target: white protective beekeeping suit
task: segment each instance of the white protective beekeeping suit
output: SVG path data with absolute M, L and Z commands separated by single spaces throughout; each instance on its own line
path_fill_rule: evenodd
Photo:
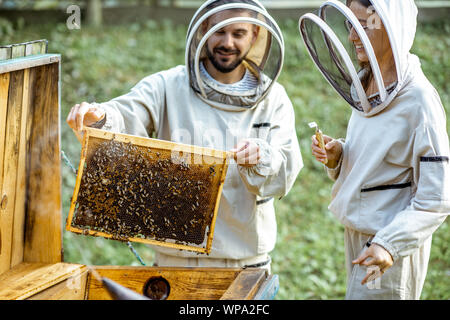
M 352 115 L 349 121 L 346 139 L 342 139 L 343 153 L 337 168 L 328 170 L 328 174 L 335 182 L 332 191 L 332 200 L 329 208 L 346 227 L 345 238 L 348 279 L 347 286 L 347 299 L 419 299 L 425 278 L 429 257 L 432 233 L 443 223 L 450 211 L 450 188 L 449 143 L 446 127 L 446 115 L 437 92 L 423 74 L 418 58 L 410 52 L 415 37 L 417 8 L 413 0 L 371 0 L 372 6 L 367 9 L 373 12 L 363 26 L 349 8 L 339 1 L 325 1 L 317 15 L 307 14 L 300 19 L 300 33 L 313 60 L 326 79 L 352 107 Z M 366 268 L 350 263 L 365 250 L 368 240 L 383 247 L 393 256 L 394 264 L 380 279 L 365 286 L 359 284 L 366 274 Z M 389 82 L 379 65 L 381 60 L 375 53 L 365 29 L 377 28 L 381 22 L 385 26 L 395 63 L 395 68 Z M 364 66 L 358 63 L 354 45 L 349 40 L 349 31 L 356 32 L 369 60 Z M 367 95 L 365 83 L 368 76 L 372 76 L 378 89 Z
M 233 160 L 229 166 L 221 197 L 210 256 L 202 256 L 192 252 L 160 247 L 153 247 L 157 252 L 156 259 L 157 265 L 182 266 L 209 266 L 232 267 L 258 264 L 270 261 L 269 252 L 274 248 L 277 228 L 273 200 L 286 195 L 293 185 L 298 174 L 303 165 L 295 129 L 295 118 L 292 105 L 283 87 L 276 82 L 283 64 L 284 50 L 283 38 L 277 25 L 264 8 L 258 1 L 227 1 L 226 5 L 218 1 L 207 1 L 196 13 L 189 27 L 186 50 L 186 66 L 181 66 L 146 77 L 133 88 L 130 93 L 98 105 L 106 111 L 106 121 L 102 128 L 107 130 L 148 137 L 154 132 L 157 138 L 222 150 L 230 150 L 242 139 L 250 139 L 259 145 L 261 158 L 256 166 L 249 168 L 238 166 Z M 243 62 L 257 84 L 245 91 L 229 89 L 201 73 L 201 65 L 206 57 L 205 46 L 209 37 L 222 28 L 234 23 L 251 23 L 259 28 L 258 37 Z M 232 16 L 207 30 L 203 27 L 210 17 L 225 10 L 230 11 Z

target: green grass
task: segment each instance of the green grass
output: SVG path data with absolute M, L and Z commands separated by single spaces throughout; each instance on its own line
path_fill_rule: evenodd
M 310 152 L 310 137 L 312 133 L 306 123 L 316 120 L 328 135 L 344 137 L 350 109 L 329 86 L 312 63 L 304 48 L 298 33 L 296 21 L 286 21 L 281 24 L 286 40 L 286 64 L 279 81 L 284 85 L 295 107 L 297 131 L 305 164 L 291 192 L 276 203 L 278 227 L 278 239 L 276 247 L 272 253 L 273 261 L 272 271 L 280 276 L 280 289 L 277 299 L 344 299 L 346 275 L 344 261 L 343 228 L 327 209 L 332 182 L 328 180 L 321 165 L 312 160 Z M 54 26 L 44 25 L 37 27 L 17 27 L 0 20 L 0 32 L 2 44 L 14 43 L 42 38 L 49 39 L 49 51 L 62 54 L 62 85 L 61 98 L 62 148 L 77 167 L 80 153 L 80 145 L 64 121 L 69 110 L 76 103 L 84 101 L 105 101 L 127 92 L 135 84 L 146 75 L 184 63 L 185 26 L 175 26 L 168 22 L 158 23 L 151 21 L 145 23 L 117 26 L 106 26 L 100 29 L 94 29 L 83 26 L 81 30 L 68 30 L 64 24 Z M 439 92 L 448 115 L 450 106 L 449 74 L 450 22 L 431 25 L 420 25 L 413 50 L 421 59 L 424 71 Z M 140 265 L 125 243 L 99 238 L 87 237 L 64 232 L 65 261 L 77 263 L 100 265 Z M 450 299 L 450 253 L 447 248 L 450 241 L 450 229 L 447 221 L 435 233 L 426 283 L 422 295 L 422 299 Z M 63 199 L 64 225 L 76 178 L 68 167 L 63 166 Z M 147 264 L 151 265 L 154 253 L 143 244 L 133 245 Z

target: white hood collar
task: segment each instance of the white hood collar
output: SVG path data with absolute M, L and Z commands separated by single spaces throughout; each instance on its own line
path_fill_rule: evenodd
M 397 68 L 397 73 L 399 82 L 403 82 L 406 75 L 408 60 L 408 56 L 413 45 L 415 37 L 417 25 L 417 20 L 418 10 L 414 0 L 371 0 L 375 10 L 381 18 L 390 40 Z

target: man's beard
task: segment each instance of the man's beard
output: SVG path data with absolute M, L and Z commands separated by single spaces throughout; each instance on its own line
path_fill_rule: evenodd
M 248 54 L 242 55 L 244 56 L 239 57 L 240 51 L 238 50 L 230 50 L 223 47 L 215 48 L 213 50 L 214 52 L 221 51 L 225 53 L 233 53 L 238 55 L 238 58 L 232 63 L 228 66 L 224 66 L 215 58 L 213 54 L 209 49 L 210 48 L 206 47 L 206 53 L 208 58 L 216 69 L 220 72 L 223 73 L 229 73 L 235 70 L 243 61 L 247 55 Z

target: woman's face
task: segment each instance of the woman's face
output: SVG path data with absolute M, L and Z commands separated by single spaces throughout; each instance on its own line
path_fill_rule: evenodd
M 365 30 L 368 37 L 371 43 L 378 61 L 380 65 L 386 56 L 392 56 L 392 51 L 387 33 L 381 19 L 378 15 L 372 8 L 368 8 L 364 6 L 357 1 L 351 1 L 350 8 L 357 18 Z M 369 62 L 369 60 L 363 45 L 357 33 L 354 28 L 352 28 L 349 35 L 349 39 L 353 44 L 360 64 L 364 64 Z

